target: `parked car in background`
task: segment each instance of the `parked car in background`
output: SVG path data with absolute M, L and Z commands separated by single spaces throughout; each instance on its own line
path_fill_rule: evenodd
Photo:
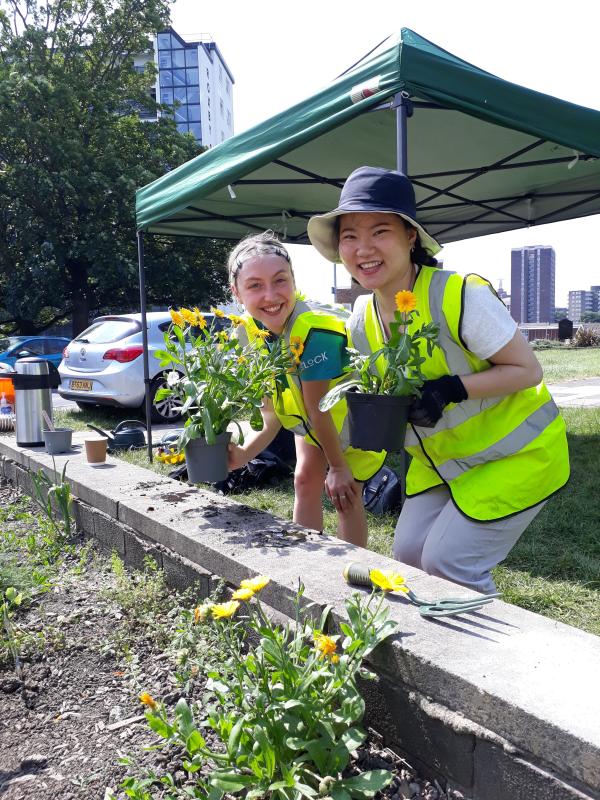
M 68 344 L 63 353 L 63 359 L 59 367 L 61 382 L 58 391 L 62 397 L 75 401 L 80 408 L 84 409 L 94 405 L 104 405 L 128 408 L 142 408 L 145 400 L 141 313 L 102 316 L 95 319 L 91 325 Z M 164 347 L 164 333 L 172 322 L 169 312 L 149 312 L 147 316 L 149 359 L 149 375 L 151 380 L 152 406 L 152 421 L 157 422 L 174 422 L 180 418 L 181 404 L 171 398 L 159 401 L 153 401 L 157 390 L 166 385 L 166 375 L 168 371 L 160 367 L 154 353 Z M 229 326 L 229 320 L 206 313 L 205 317 L 208 324 L 219 328 Z
M 45 359 L 56 367 L 60 364 L 63 350 L 70 340 L 64 337 L 44 336 L 12 336 L 4 337 L 0 336 L 0 363 L 7 364 L 12 368 L 18 359 L 28 357 L 37 357 Z

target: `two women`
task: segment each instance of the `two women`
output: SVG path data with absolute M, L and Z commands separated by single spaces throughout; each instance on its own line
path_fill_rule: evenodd
M 309 220 L 308 234 L 312 243 L 328 261 L 341 261 L 353 278 L 373 293 L 358 300 L 348 326 L 353 346 L 365 354 L 378 350 L 389 335 L 397 291 L 410 290 L 417 296 L 418 325 L 435 320 L 440 326 L 440 347 L 421 366 L 427 378 L 420 399 L 413 405 L 405 446 L 412 458 L 407 477 L 407 497 L 395 531 L 394 558 L 487 594 L 496 590 L 489 570 L 504 558 L 549 497 L 566 483 L 569 473 L 565 425 L 544 383 L 539 363 L 489 282 L 477 275 L 463 276 L 436 268 L 434 257 L 441 247 L 416 220 L 415 198 L 411 183 L 402 173 L 364 166 L 352 172 L 344 186 L 337 209 Z
M 243 446 L 230 446 L 230 470 L 243 466 L 269 444 L 282 426 L 294 431 L 297 457 L 294 480 L 295 486 L 294 521 L 317 530 L 323 529 L 322 493 L 323 485 L 338 513 L 338 534 L 343 540 L 365 547 L 367 540 L 367 526 L 362 500 L 362 481 L 371 477 L 382 465 L 386 453 L 372 453 L 347 447 L 344 429 L 345 403 L 338 404 L 332 413 L 322 413 L 318 407 L 320 399 L 342 375 L 346 360 L 346 314 L 298 298 L 289 253 L 270 232 L 243 239 L 229 256 L 229 275 L 232 294 L 246 309 L 244 324 L 238 327 L 238 336 L 262 340 L 267 348 L 276 338 L 297 362 L 297 369 L 286 376 L 285 382 L 276 384 L 273 402 L 266 399 L 262 411 L 264 430 L 248 436 Z

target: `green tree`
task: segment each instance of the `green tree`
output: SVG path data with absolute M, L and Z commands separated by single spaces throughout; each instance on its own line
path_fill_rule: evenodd
M 580 322 L 596 323 L 600 323 L 600 312 L 585 312 L 581 314 Z
M 134 212 L 136 189 L 202 152 L 191 135 L 180 134 L 171 118 L 163 115 L 158 122 L 144 122 L 136 109 L 157 107 L 149 92 L 155 78 L 152 62 L 141 74 L 133 69 L 133 55 L 149 51 L 152 33 L 169 25 L 169 0 L 47 0 L 0 0 L 0 294 L 3 306 L 0 325 L 26 333 L 39 332 L 57 320 L 72 315 L 74 334 L 87 327 L 90 311 L 137 307 L 139 303 Z M 214 240 L 166 239 L 146 236 L 146 259 L 149 303 L 207 305 L 224 298 L 226 279 L 224 267 L 227 245 Z

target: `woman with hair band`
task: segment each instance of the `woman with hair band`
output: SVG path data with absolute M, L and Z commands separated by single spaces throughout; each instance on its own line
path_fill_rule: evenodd
M 484 593 L 494 593 L 495 585 L 489 570 L 503 560 L 547 500 L 568 481 L 569 467 L 565 425 L 542 379 L 542 370 L 537 359 L 488 281 L 475 274 L 464 276 L 436 268 L 435 255 L 441 247 L 416 220 L 415 194 L 409 179 L 400 172 L 363 166 L 348 176 L 335 211 L 310 218 L 307 231 L 311 242 L 328 261 L 341 261 L 352 277 L 373 294 L 358 298 L 348 325 L 352 346 L 367 355 L 379 349 L 389 336 L 395 308 L 395 295 L 403 289 L 414 292 L 419 314 L 408 333 L 432 320 L 440 325 L 439 345 L 429 357 L 423 345 L 425 384 L 410 413 L 405 448 L 412 457 L 407 476 L 406 499 L 396 527 L 392 554 L 400 561 Z
M 271 231 L 243 239 L 233 250 L 228 261 L 230 284 L 233 295 L 247 310 L 237 331 L 238 338 L 262 339 L 267 347 L 277 338 L 295 359 L 298 368 L 286 376 L 284 385 L 276 384 L 273 402 L 266 398 L 262 410 L 264 430 L 248 435 L 243 446 L 230 445 L 229 468 L 240 468 L 268 446 L 282 426 L 294 431 L 297 460 L 294 478 L 294 521 L 312 529 L 323 530 L 322 492 L 324 487 L 338 514 L 338 536 L 348 542 L 365 547 L 367 542 L 367 524 L 362 499 L 362 482 L 373 476 L 383 464 L 385 453 L 373 453 L 353 449 L 344 444 L 346 405 L 343 400 L 327 413 L 319 411 L 319 400 L 342 376 L 347 361 L 345 321 L 348 315 L 345 311 L 298 299 L 290 257 L 286 249 Z

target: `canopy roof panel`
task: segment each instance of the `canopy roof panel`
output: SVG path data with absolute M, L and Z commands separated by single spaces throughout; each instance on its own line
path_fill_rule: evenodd
M 416 189 L 419 221 L 442 243 L 534 225 L 600 213 L 600 113 L 506 82 L 457 58 L 406 28 L 393 43 L 389 41 L 322 91 L 274 117 L 208 151 L 138 191 L 136 201 L 138 229 L 170 235 L 187 235 L 237 239 L 249 232 L 271 228 L 293 242 L 305 242 L 308 217 L 335 207 L 344 178 L 355 168 L 364 164 L 396 168 L 396 111 L 393 98 L 402 91 L 410 99 L 414 110 L 408 121 L 408 172 Z

